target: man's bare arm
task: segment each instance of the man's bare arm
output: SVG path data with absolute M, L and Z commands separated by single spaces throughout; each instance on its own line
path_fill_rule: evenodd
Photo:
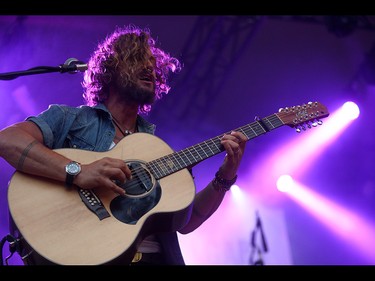
M 0 156 L 4 159 L 17 170 L 32 174 L 46 177 L 62 181 L 65 180 L 65 174 L 61 172 L 70 159 L 67 158 L 44 146 L 42 134 L 38 126 L 31 122 L 25 121 L 10 126 L 0 131 Z

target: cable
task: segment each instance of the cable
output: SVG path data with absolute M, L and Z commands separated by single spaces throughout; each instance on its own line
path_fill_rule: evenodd
M 0 266 L 2 266 L 4 265 L 3 254 L 3 248 L 5 244 L 5 242 L 7 242 L 9 243 L 9 247 L 10 255 L 7 256 L 5 260 L 6 265 L 8 265 L 8 261 L 13 255 L 17 250 L 18 254 L 20 252 L 19 241 L 13 236 L 9 234 L 2 238 L 2 239 L 0 243 Z

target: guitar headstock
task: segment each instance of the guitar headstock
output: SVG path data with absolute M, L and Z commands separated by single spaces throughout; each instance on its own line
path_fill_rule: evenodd
M 318 102 L 308 102 L 307 104 L 297 105 L 298 106 L 287 107 L 279 109 L 279 113 L 275 114 L 281 119 L 281 121 L 285 124 L 296 129 L 297 132 L 301 132 L 301 130 L 306 130 L 306 127 L 310 128 L 315 127 L 322 124 L 321 118 L 325 118 L 325 117 L 329 116 L 329 112 L 325 106 Z

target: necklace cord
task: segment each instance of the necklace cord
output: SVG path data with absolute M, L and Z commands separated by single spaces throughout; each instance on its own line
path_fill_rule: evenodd
M 123 130 L 116 119 L 112 116 L 112 119 L 115 125 L 119 130 L 122 134 L 124 136 L 126 136 L 133 133 L 131 130 L 127 129 Z

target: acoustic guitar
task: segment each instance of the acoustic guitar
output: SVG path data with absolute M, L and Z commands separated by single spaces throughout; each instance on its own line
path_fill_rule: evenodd
M 120 196 L 107 189 L 85 190 L 76 187 L 66 188 L 64 183 L 30 175 L 17 171 L 13 174 L 8 187 L 8 197 L 10 217 L 20 241 L 32 249 L 29 254 L 34 253 L 50 263 L 60 265 L 96 265 L 121 263 L 128 264 L 132 259 L 138 246 L 146 236 L 159 232 L 176 231 L 187 223 L 191 204 L 195 195 L 195 185 L 188 168 L 208 158 L 225 151 L 220 142 L 223 134 L 176 152 L 160 138 L 146 133 L 136 133 L 126 137 L 108 152 L 95 152 L 68 148 L 56 149 L 55 151 L 75 161 L 86 164 L 105 157 L 116 157 L 124 160 L 132 171 L 133 179 L 120 186 L 126 190 L 126 196 Z M 235 130 L 243 133 L 250 140 L 282 126 L 287 125 L 299 131 L 322 124 L 321 119 L 329 115 L 326 107 L 318 102 L 310 102 L 302 105 L 282 108 L 279 112 L 240 127 Z

